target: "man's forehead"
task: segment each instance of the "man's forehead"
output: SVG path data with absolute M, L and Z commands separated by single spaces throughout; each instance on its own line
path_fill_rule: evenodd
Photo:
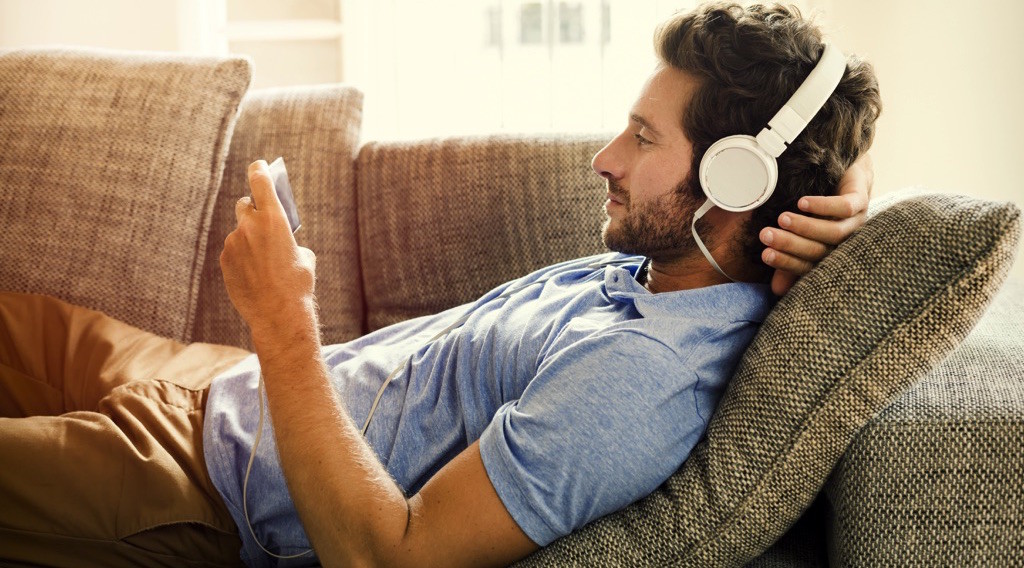
M 681 131 L 682 112 L 688 105 L 696 86 L 696 80 L 683 71 L 661 63 L 645 83 L 630 113 L 631 120 L 658 132 Z

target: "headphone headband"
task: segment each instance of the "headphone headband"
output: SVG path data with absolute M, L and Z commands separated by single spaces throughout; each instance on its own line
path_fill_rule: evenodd
M 791 97 L 769 122 L 768 126 L 759 133 L 757 137 L 759 143 L 774 157 L 778 157 L 785 149 L 785 144 L 792 143 L 827 101 L 838 85 L 846 69 L 846 58 L 840 50 L 831 44 L 825 44 L 823 54 L 806 79 Z

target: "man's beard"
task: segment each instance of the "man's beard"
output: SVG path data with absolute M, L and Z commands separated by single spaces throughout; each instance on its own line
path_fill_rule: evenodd
M 675 259 L 700 253 L 691 233 L 690 225 L 694 214 L 701 204 L 700 199 L 691 195 L 690 180 L 686 179 L 679 183 L 673 190 L 654 201 L 632 204 L 629 193 L 614 181 L 608 181 L 608 192 L 623 204 L 626 213 L 614 225 L 610 216 L 602 228 L 602 238 L 605 245 L 610 250 L 627 254 L 641 255 L 657 259 Z M 705 222 L 701 220 L 696 225 L 707 247 L 712 245 L 708 240 L 709 232 Z

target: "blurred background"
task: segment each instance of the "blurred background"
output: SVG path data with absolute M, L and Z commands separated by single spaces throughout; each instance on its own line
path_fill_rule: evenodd
M 655 26 L 673 12 L 695 5 L 688 0 L 82 0 L 0 0 L 0 49 L 59 44 L 118 49 L 249 55 L 255 63 L 254 88 L 333 82 L 353 83 L 366 93 L 363 138 L 377 140 L 501 132 L 612 132 L 624 126 L 628 109 L 654 63 L 652 36 Z M 843 50 L 872 60 L 879 77 L 885 106 L 872 152 L 876 171 L 875 196 L 914 185 L 1014 202 L 1024 209 L 1024 183 L 1015 169 L 1024 159 L 1024 104 L 1019 102 L 1024 86 L 1024 2 L 1013 0 L 802 0 L 791 2 L 816 19 Z M 1024 280 L 1024 264 L 1019 253 L 1013 276 Z

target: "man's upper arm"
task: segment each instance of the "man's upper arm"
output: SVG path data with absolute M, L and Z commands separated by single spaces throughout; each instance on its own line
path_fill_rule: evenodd
M 697 399 L 719 392 L 727 373 L 718 363 L 737 353 L 721 342 L 737 333 L 700 333 L 687 352 L 685 365 L 674 350 L 637 332 L 623 333 L 601 334 L 576 342 L 546 360 L 521 398 L 504 405 L 483 435 L 436 474 L 410 501 L 411 517 L 402 555 L 422 565 L 505 565 L 536 550 L 539 546 L 647 494 L 676 469 L 702 434 L 705 423 Z M 722 340 L 698 350 L 712 336 Z M 702 380 L 697 377 L 698 370 L 709 373 Z M 509 501 L 508 509 L 499 494 Z
M 410 521 L 398 555 L 411 560 L 416 566 L 504 566 L 531 553 L 539 548 L 521 529 L 505 507 L 495 490 L 484 467 L 478 442 L 474 442 L 445 466 L 415 495 L 409 499 Z

